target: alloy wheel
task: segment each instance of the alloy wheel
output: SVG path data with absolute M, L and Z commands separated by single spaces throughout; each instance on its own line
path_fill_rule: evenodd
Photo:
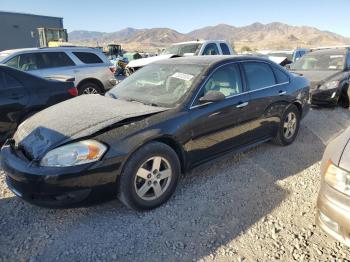
M 145 161 L 137 171 L 135 178 L 134 184 L 137 195 L 142 199 L 146 201 L 149 201 L 157 199 L 162 196 L 169 186 L 171 181 L 172 175 L 172 170 L 170 165 L 168 161 L 164 158 L 159 156 L 155 156 Z
M 83 94 L 87 94 L 85 95 L 90 94 L 98 94 L 98 92 L 95 88 L 91 87 L 88 87 L 84 89 Z
M 289 139 L 293 137 L 296 131 L 297 127 L 297 117 L 295 113 L 293 112 L 289 112 L 286 117 L 284 123 L 283 128 L 284 126 L 283 131 L 284 137 L 287 139 Z

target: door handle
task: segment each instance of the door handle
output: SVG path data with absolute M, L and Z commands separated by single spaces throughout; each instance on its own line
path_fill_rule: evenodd
M 280 90 L 282 91 L 279 91 L 279 95 L 281 96 L 286 94 L 288 92 L 284 91 Z
M 237 108 L 244 108 L 245 107 L 250 103 L 246 102 L 241 102 L 243 103 L 239 103 L 236 107 Z

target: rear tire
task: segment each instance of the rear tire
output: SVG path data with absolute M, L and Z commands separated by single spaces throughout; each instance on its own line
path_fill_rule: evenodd
M 286 110 L 283 115 L 278 130 L 276 137 L 272 140 L 273 142 L 274 143 L 278 145 L 285 146 L 292 144 L 296 138 L 298 134 L 300 125 L 300 117 L 301 119 L 300 113 L 298 109 L 295 105 L 290 105 Z
M 83 83 L 78 89 L 78 95 L 96 94 L 102 94 L 102 89 L 101 91 L 100 85 L 99 87 L 96 83 L 90 82 L 85 82 L 87 83 Z
M 161 205 L 169 199 L 175 190 L 181 173 L 180 162 L 177 155 L 173 149 L 162 143 L 156 142 L 152 142 L 142 147 L 134 153 L 127 162 L 117 182 L 118 192 L 118 197 L 121 202 L 128 207 L 135 210 L 149 210 L 157 207 Z

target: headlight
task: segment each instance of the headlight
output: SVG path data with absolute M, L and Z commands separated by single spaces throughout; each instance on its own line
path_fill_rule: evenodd
M 92 140 L 86 140 L 66 145 L 55 149 L 47 153 L 42 159 L 40 163 L 41 166 L 52 167 L 64 167 L 80 165 L 93 162 L 98 161 L 107 150 L 106 146 L 96 141 Z
M 327 82 L 322 85 L 321 85 L 319 89 L 324 90 L 333 89 L 338 88 L 339 84 L 339 81 L 331 81 Z
M 340 168 L 335 165 L 330 161 L 329 162 L 324 175 L 326 183 L 334 188 L 339 191 L 345 194 L 350 196 L 350 173 Z

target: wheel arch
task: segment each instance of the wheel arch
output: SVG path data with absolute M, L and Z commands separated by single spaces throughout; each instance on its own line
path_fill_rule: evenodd
M 91 78 L 86 78 L 82 80 L 78 83 L 77 88 L 78 89 L 83 85 L 90 82 L 95 84 L 100 88 L 103 93 L 104 91 L 105 90 L 103 85 L 101 81 L 95 78 L 89 77 Z
M 301 102 L 297 100 L 298 101 L 294 101 L 292 104 L 296 106 L 300 114 L 300 118 L 301 117 L 303 116 L 303 112 L 302 103 Z

